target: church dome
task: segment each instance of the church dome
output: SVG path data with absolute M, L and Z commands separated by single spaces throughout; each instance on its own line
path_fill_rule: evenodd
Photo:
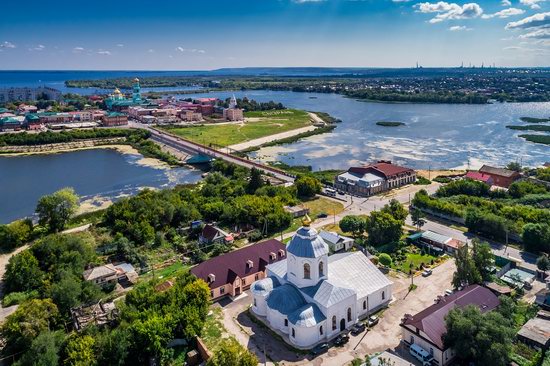
M 272 291 L 272 290 L 277 287 L 281 285 L 280 284 L 277 278 L 273 277 L 267 277 L 263 279 L 255 282 L 254 283 L 251 289 L 254 294 L 259 295 L 265 295 Z
M 315 304 L 306 304 L 289 315 L 288 319 L 291 324 L 301 327 L 309 327 L 314 326 L 326 320 L 325 316 Z
M 280 313 L 284 315 L 288 315 L 305 304 L 306 304 L 305 300 L 301 293 L 293 286 L 289 284 L 286 284 L 275 288 L 269 295 L 267 299 L 267 304 L 270 309 L 276 310 Z
M 287 247 L 287 252 L 299 257 L 306 258 L 317 258 L 321 256 L 329 254 L 329 248 L 325 241 L 320 237 L 315 229 L 308 226 L 303 226 L 295 234 Z

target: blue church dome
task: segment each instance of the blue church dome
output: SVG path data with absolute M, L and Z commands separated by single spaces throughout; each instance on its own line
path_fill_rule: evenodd
M 280 313 L 287 316 L 294 311 L 307 303 L 301 293 L 293 286 L 289 284 L 285 284 L 274 289 L 269 295 L 267 299 L 267 304 L 270 309 L 276 310 Z
M 270 292 L 275 288 L 279 286 L 280 286 L 280 284 L 277 278 L 271 276 L 255 282 L 252 286 L 251 290 L 254 294 L 261 295 L 265 295 Z
M 316 258 L 329 253 L 329 249 L 326 243 L 318 234 L 316 230 L 308 226 L 303 226 L 295 234 L 287 247 L 287 252 L 299 257 L 306 258 Z
M 305 327 L 309 327 L 314 326 L 327 319 L 317 306 L 316 304 L 307 304 L 292 312 L 288 317 L 289 322 L 297 326 Z

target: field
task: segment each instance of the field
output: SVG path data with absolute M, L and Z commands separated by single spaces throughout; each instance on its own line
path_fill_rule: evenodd
M 287 110 L 261 111 L 245 113 L 245 122 L 241 123 L 221 124 L 204 125 L 169 129 L 170 132 L 187 139 L 207 145 L 212 144 L 222 146 L 228 146 L 275 134 L 292 130 L 311 125 L 310 117 L 304 110 Z
M 312 220 L 316 220 L 318 214 L 324 213 L 328 215 L 328 217 L 341 213 L 344 209 L 344 205 L 342 203 L 323 197 L 318 197 L 311 200 L 301 203 L 306 207 L 310 209 L 309 215 Z M 284 232 L 290 232 L 295 231 L 302 226 L 302 217 L 293 220 L 291 226 Z

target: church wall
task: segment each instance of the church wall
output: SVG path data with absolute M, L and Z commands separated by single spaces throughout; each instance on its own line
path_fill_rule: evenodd
M 328 256 L 324 255 L 319 258 L 298 258 L 291 254 L 288 254 L 288 273 L 287 273 L 289 281 L 301 288 L 304 287 L 313 286 L 318 283 L 320 279 L 326 279 L 328 271 Z M 308 279 L 304 278 L 304 265 L 307 263 L 310 267 L 310 278 Z M 323 261 L 323 276 L 320 278 L 319 267 L 319 262 Z
M 269 322 L 272 328 L 277 329 L 283 332 L 288 334 L 289 330 L 289 326 L 285 326 L 285 319 L 287 319 L 287 317 L 276 310 L 271 309 L 267 307 L 267 319 Z
M 266 316 L 267 312 L 267 309 L 266 296 L 258 295 L 253 295 L 254 299 L 252 308 L 253 312 L 261 316 Z
M 327 325 L 326 334 L 329 339 L 335 336 L 341 332 L 341 320 L 344 319 L 345 329 L 347 329 L 357 322 L 356 296 L 350 296 L 350 297 L 328 308 L 326 313 L 325 313 L 327 320 L 326 319 Z M 347 313 L 349 308 L 351 308 L 351 321 L 348 321 Z M 333 316 L 336 316 L 336 329 L 333 329 L 333 322 L 332 320 Z
M 322 322 L 316 326 L 308 327 L 298 327 L 290 324 L 289 333 L 289 338 L 292 343 L 299 347 L 303 348 L 307 348 L 312 346 L 326 338 L 326 322 Z M 323 335 L 320 334 L 320 326 L 323 330 Z M 293 337 L 292 329 L 294 329 L 294 335 Z
M 358 318 L 363 318 L 367 316 L 367 311 L 371 314 L 375 311 L 383 307 L 388 305 L 392 298 L 392 285 L 387 285 L 387 286 L 373 293 L 358 299 L 357 302 L 357 314 Z M 367 301 L 368 296 L 368 303 L 364 306 Z M 382 297 L 382 293 L 384 293 L 384 297 Z

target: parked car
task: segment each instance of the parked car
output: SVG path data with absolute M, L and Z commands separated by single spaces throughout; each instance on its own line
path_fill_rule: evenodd
M 321 214 L 320 212 L 317 216 L 317 218 L 325 218 L 329 216 L 325 213 L 323 211 Z
M 373 315 L 368 318 L 367 325 L 370 327 L 372 327 L 379 323 L 379 319 L 378 317 Z
M 311 353 L 316 356 L 324 353 L 328 351 L 329 347 L 329 344 L 327 343 L 323 343 L 318 345 L 311 350 Z
M 424 269 L 423 273 L 422 271 L 422 276 L 425 277 L 427 277 L 431 275 L 432 274 L 432 270 L 430 269 Z
M 422 363 L 422 366 L 431 366 L 433 361 L 433 356 L 428 352 L 416 344 L 412 344 L 410 347 L 410 354 Z
M 325 190 L 325 194 L 329 196 L 334 197 L 336 196 L 336 190 L 335 190 L 331 188 L 326 188 Z
M 345 195 L 345 192 L 343 190 L 339 190 L 336 192 L 340 195 Z
M 348 342 L 349 340 L 349 336 L 345 334 L 341 334 L 335 339 L 334 344 L 337 346 L 342 346 Z
M 448 296 L 453 294 L 454 293 L 453 290 L 449 289 L 445 290 L 445 296 Z
M 365 324 L 363 323 L 355 323 L 351 328 L 351 334 L 355 336 L 363 332 L 366 328 Z

